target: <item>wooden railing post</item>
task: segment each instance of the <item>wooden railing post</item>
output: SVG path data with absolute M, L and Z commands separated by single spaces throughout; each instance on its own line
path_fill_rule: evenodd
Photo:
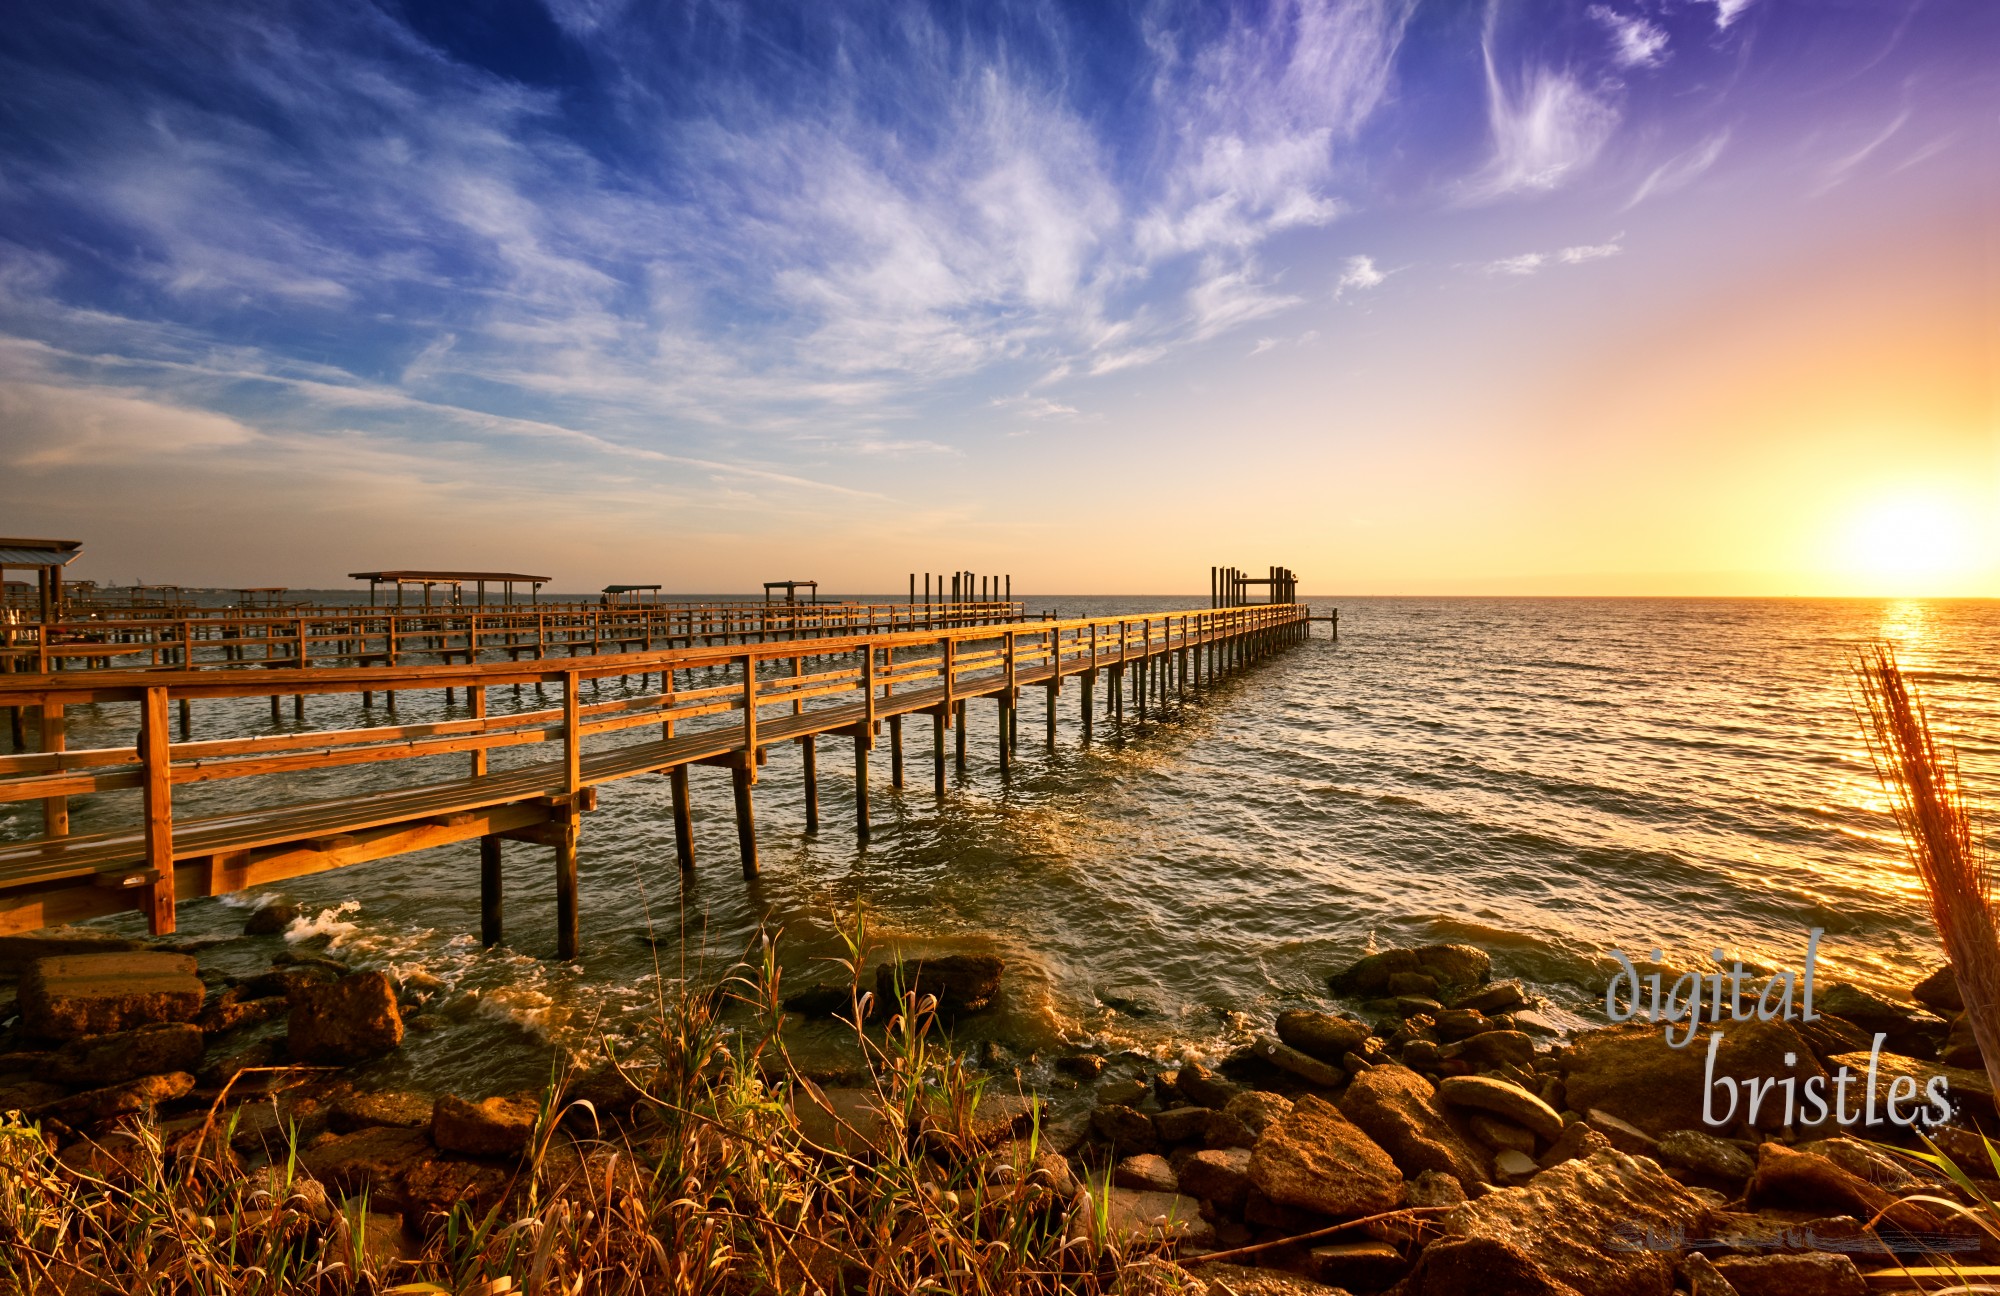
M 757 686 L 756 657 L 746 653 L 741 658 L 744 674 L 742 704 L 744 713 L 743 726 L 743 756 L 749 770 L 749 780 L 753 785 L 756 780 L 756 760 L 758 736 L 757 717 Z
M 66 729 L 63 703 L 44 701 L 40 707 L 40 750 L 45 753 L 60 753 L 66 748 Z M 67 796 L 45 797 L 42 803 L 45 835 L 52 838 L 67 836 L 69 832 L 69 809 Z
M 138 752 L 142 769 L 142 798 L 148 893 L 144 905 L 152 935 L 172 934 L 176 929 L 170 735 L 168 725 L 168 690 L 163 687 L 146 688 L 143 699 Z

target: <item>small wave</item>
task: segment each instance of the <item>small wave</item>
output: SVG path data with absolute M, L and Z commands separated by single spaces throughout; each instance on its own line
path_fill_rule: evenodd
M 295 945 L 314 938 L 327 938 L 327 949 L 338 949 L 359 930 L 359 924 L 345 920 L 345 915 L 359 912 L 361 908 L 359 900 L 344 900 L 333 908 L 321 910 L 318 915 L 309 919 L 303 914 L 293 920 L 282 935 L 286 943 Z

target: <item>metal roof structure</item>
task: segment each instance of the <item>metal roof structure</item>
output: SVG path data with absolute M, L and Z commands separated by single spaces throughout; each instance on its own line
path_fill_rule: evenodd
M 370 604 L 374 606 L 378 585 L 391 583 L 396 590 L 398 607 L 402 602 L 403 588 L 407 585 L 422 585 L 424 592 L 424 605 L 430 606 L 432 587 L 443 585 L 452 588 L 452 603 L 460 602 L 460 588 L 468 583 L 476 586 L 478 603 L 484 605 L 486 584 L 492 583 L 504 587 L 504 602 L 511 603 L 514 584 L 525 584 L 531 587 L 531 603 L 542 584 L 550 582 L 549 576 L 509 572 L 400 569 L 349 573 L 350 578 L 369 581 L 370 587 Z
M 82 541 L 0 537 L 0 568 L 12 567 L 27 568 L 59 568 L 66 565 L 80 555 Z

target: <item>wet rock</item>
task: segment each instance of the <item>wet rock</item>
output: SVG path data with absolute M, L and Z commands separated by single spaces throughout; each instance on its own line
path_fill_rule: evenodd
M 1378 1291 L 1391 1285 L 1409 1268 L 1408 1263 L 1397 1249 L 1383 1242 L 1371 1240 L 1327 1243 L 1312 1248 L 1309 1254 L 1309 1267 L 1316 1280 L 1344 1289 Z
M 152 1112 L 159 1104 L 181 1098 L 194 1089 L 194 1076 L 185 1072 L 144 1076 L 117 1084 L 89 1090 L 42 1104 L 30 1113 L 38 1117 L 52 1118 L 77 1127 L 106 1122 L 124 1115 Z
M 300 1149 L 299 1161 L 336 1196 L 352 1196 L 366 1191 L 372 1203 L 400 1212 L 405 1206 L 404 1178 L 416 1167 L 435 1158 L 435 1152 L 425 1131 L 371 1126 L 345 1135 L 335 1136 Z
M 1399 1292 L 1404 1296 L 1546 1296 L 1579 1296 L 1577 1289 L 1548 1275 L 1522 1247 L 1495 1237 L 1477 1236 L 1439 1240 L 1426 1247 Z
M 1282 1269 L 1203 1262 L 1197 1257 L 1183 1262 L 1188 1271 L 1200 1280 L 1190 1290 L 1191 1296 L 1350 1296 L 1346 1292 Z M 1250 1239 L 1242 1225 L 1217 1226 L 1217 1243 L 1226 1246 L 1244 1245 Z M 1234 1231 L 1244 1232 L 1242 1237 L 1234 1236 Z
M 1946 1039 L 1939 1051 L 1937 1060 L 1943 1065 L 1967 1069 L 1982 1069 L 1985 1064 L 1983 1052 L 1980 1048 L 1969 1015 L 1961 1015 L 1952 1022 Z
M 1372 1033 L 1367 1024 L 1354 1019 L 1316 1011 L 1292 1010 L 1278 1013 L 1276 1029 L 1279 1040 L 1302 1053 L 1326 1063 L 1338 1064 L 1345 1054 L 1357 1048 Z
M 1846 1171 L 1892 1193 L 1900 1194 L 1902 1190 L 1916 1186 L 1920 1181 L 1904 1164 L 1858 1139 L 1849 1137 L 1836 1137 L 1799 1144 L 1798 1151 L 1824 1157 Z
M 823 1090 L 809 1082 L 800 1080 L 794 1093 L 793 1109 L 803 1141 L 821 1150 L 857 1157 L 873 1156 L 887 1148 L 891 1129 L 881 1107 L 881 1099 L 873 1089 L 830 1087 Z
M 1257 1135 L 1242 1119 L 1228 1112 L 1211 1111 L 1204 1131 L 1204 1144 L 1208 1149 L 1247 1148 L 1254 1146 Z
M 1094 1080 L 1103 1073 L 1107 1064 L 1103 1057 L 1093 1054 L 1070 1054 L 1057 1059 L 1056 1066 L 1062 1071 L 1085 1081 Z
M 99 1180 L 121 1186 L 128 1186 L 145 1176 L 150 1168 L 151 1154 L 144 1140 L 129 1132 L 113 1131 L 96 1140 L 88 1139 L 79 1140 L 62 1149 L 56 1159 L 75 1176 Z
M 1504 1186 L 1524 1183 L 1539 1173 L 1540 1168 L 1536 1161 L 1526 1153 L 1518 1150 L 1509 1149 L 1498 1152 L 1494 1159 L 1495 1175 Z
M 310 1089 L 293 1089 L 281 1093 L 272 1098 L 244 1104 L 233 1114 L 232 1147 L 247 1154 L 263 1153 L 276 1158 L 283 1158 L 293 1145 L 304 1148 L 331 1132 L 331 1114 L 336 1095 Z
M 1565 1125 L 1561 1135 L 1538 1159 L 1538 1164 L 1546 1169 L 1570 1160 L 1587 1156 L 1612 1146 L 1608 1139 L 1583 1120 Z
M 1149 1086 L 1142 1081 L 1129 1079 L 1109 1082 L 1099 1087 L 1094 1098 L 1098 1105 L 1136 1106 L 1142 1102 L 1149 1093 Z
M 193 1070 L 199 1065 L 204 1049 L 203 1034 L 196 1026 L 183 1022 L 166 1022 L 130 1030 L 72 1040 L 49 1058 L 42 1072 L 47 1079 L 66 1086 L 98 1088 L 118 1084 L 141 1076 Z
M 1413 949 L 1397 948 L 1366 956 L 1328 979 L 1335 994 L 1369 996 L 1392 994 L 1390 979 L 1398 974 L 1417 973 L 1429 976 L 1442 985 L 1470 987 L 1484 983 L 1490 977 L 1490 958 L 1483 951 L 1465 945 L 1431 945 Z
M 1233 1096 L 1224 1109 L 1224 1113 L 1239 1120 L 1254 1134 L 1259 1134 L 1272 1122 L 1289 1113 L 1294 1107 L 1293 1101 L 1281 1095 L 1262 1091 L 1247 1091 Z
M 1730 1284 L 1737 1296 L 1863 1296 L 1868 1286 L 1853 1261 L 1844 1255 L 1821 1253 L 1721 1258 L 1714 1263 L 1715 1271 Z
M 1753 1205 L 1817 1209 L 1869 1219 L 1879 1214 L 1887 1222 L 1914 1234 L 1934 1233 L 1941 1227 L 1936 1217 L 1922 1205 L 1897 1199 L 1891 1194 L 1824 1157 L 1787 1148 L 1777 1143 L 1765 1143 L 1759 1147 L 1755 1170 L 1745 1191 L 1745 1199 Z
M 203 1033 L 211 1035 L 242 1029 L 276 1019 L 289 1011 L 289 999 L 281 996 L 250 998 L 243 986 L 227 989 L 206 1003 L 196 1023 Z
M 1425 972 L 1397 972 L 1389 975 L 1385 989 L 1389 995 L 1395 997 L 1418 997 L 1434 1001 L 1440 993 L 1439 980 Z
M 1345 1082 L 1347 1076 L 1340 1068 L 1320 1060 L 1268 1036 L 1258 1036 L 1252 1044 L 1249 1051 L 1259 1060 L 1294 1075 L 1310 1084 L 1326 1088 L 1336 1087 Z
M 880 965 L 876 973 L 876 993 L 879 1004 L 897 1004 L 899 984 L 905 993 L 936 996 L 940 1015 L 948 1018 L 988 1009 L 999 990 L 1004 961 L 991 954 L 959 954 Z
M 1946 1026 L 1942 1019 L 1913 1006 L 1896 1002 L 1876 993 L 1852 985 L 1836 984 L 1822 990 L 1816 998 L 1816 1011 L 1838 1017 L 1852 1023 L 1871 1038 L 1877 1034 L 1887 1035 L 1887 1048 L 1900 1054 L 1926 1060 L 1933 1059 L 1946 1034 Z
M 276 1041 L 260 1040 L 219 1054 L 205 1064 L 197 1074 L 200 1087 L 220 1089 L 229 1084 L 233 1097 L 244 1098 L 253 1096 L 269 1081 L 255 1070 L 280 1065 L 281 1051 Z M 253 1072 L 239 1080 L 237 1076 L 246 1071 Z
M 32 963 L 40 959 L 66 955 L 128 952 L 146 950 L 145 942 L 134 939 L 116 936 L 93 929 L 70 926 L 59 926 L 26 933 L 0 936 L 0 974 L 17 977 Z
M 1531 1065 L 1535 1056 L 1533 1039 L 1523 1031 L 1490 1030 L 1442 1047 L 1441 1056 L 1444 1061 L 1463 1061 L 1475 1068 L 1483 1070 L 1505 1066 L 1526 1067 Z
M 419 1250 L 406 1231 L 400 1212 L 364 1208 L 358 1203 L 349 1203 L 343 1208 L 342 1217 L 347 1223 L 347 1243 L 362 1272 L 385 1274 L 401 1263 L 414 1259 Z
M 1481 1143 L 1497 1152 L 1511 1150 L 1532 1157 L 1537 1147 L 1537 1139 L 1533 1133 L 1515 1123 L 1481 1112 L 1473 1112 L 1466 1120 L 1472 1133 Z
M 1509 1014 L 1508 1019 L 1512 1024 L 1511 1029 L 1527 1034 L 1547 1037 L 1560 1034 L 1560 1030 L 1555 1023 L 1538 1011 L 1522 1009 Z
M 1098 1106 L 1091 1114 L 1091 1129 L 1117 1152 L 1131 1154 L 1154 1151 L 1157 1146 L 1157 1138 L 1152 1121 L 1146 1114 L 1126 1106 Z
M 1204 1107 L 1221 1109 L 1238 1093 L 1242 1091 L 1241 1087 L 1223 1078 L 1211 1069 L 1197 1062 L 1188 1062 L 1179 1069 L 1176 1086 L 1180 1094 L 1188 1101 Z
M 1155 1113 L 1152 1118 L 1157 1136 L 1162 1143 L 1172 1145 L 1204 1138 L 1211 1113 L 1207 1108 L 1188 1106 Z
M 1672 1131 L 1661 1138 L 1653 1156 L 1663 1164 L 1705 1178 L 1735 1185 L 1747 1181 L 1757 1166 L 1749 1154 L 1734 1144 L 1699 1130 Z
M 1691 1296 L 1738 1296 L 1736 1290 L 1716 1268 L 1711 1260 L 1701 1252 L 1691 1252 L 1682 1259 L 1682 1275 Z
M 1402 1065 L 1410 1069 L 1430 1073 L 1437 1071 L 1442 1061 L 1439 1045 L 1434 1041 L 1423 1039 L 1413 1039 L 1404 1044 L 1399 1055 Z
M 424 1095 L 401 1091 L 355 1092 L 344 1093 L 334 1101 L 331 1110 L 331 1126 L 341 1134 L 368 1127 L 424 1129 L 432 1124 L 434 1104 L 432 1099 Z
M 783 998 L 782 1005 L 786 1011 L 814 1018 L 829 1018 L 851 1014 L 854 1009 L 853 989 L 848 986 L 819 985 L 806 987 Z
M 380 970 L 353 973 L 335 982 L 299 982 L 291 990 L 288 1050 L 294 1060 L 308 1063 L 345 1064 L 378 1056 L 400 1047 L 404 1030 L 392 982 Z
M 1181 1162 L 1178 1178 L 1180 1190 L 1191 1196 L 1210 1201 L 1225 1212 L 1234 1213 L 1241 1210 L 1252 1184 L 1250 1173 L 1251 1152 L 1248 1148 L 1204 1149 Z
M 1518 1008 L 1529 1006 L 1531 1001 L 1521 983 L 1515 979 L 1490 983 L 1468 991 L 1455 998 L 1451 1006 L 1457 1009 L 1469 1009 L 1488 1015 L 1511 1012 Z
M 1532 1257 L 1548 1276 L 1569 1285 L 1585 1296 L 1667 1296 L 1674 1284 L 1674 1251 L 1649 1249 L 1639 1240 L 1683 1238 L 1699 1231 L 1710 1210 L 1650 1161 L 1605 1150 L 1540 1172 L 1525 1186 L 1494 1191 L 1445 1215 L 1439 1223 L 1444 1234 L 1461 1237 L 1483 1237 L 1509 1243 Z
M 533 1104 L 496 1095 L 473 1103 L 447 1093 L 438 1099 L 433 1108 L 430 1130 L 432 1142 L 440 1149 L 482 1156 L 514 1156 L 525 1150 L 533 1134 L 540 1113 Z
M 1419 1074 L 1398 1065 L 1374 1067 L 1354 1079 L 1338 1103 L 1341 1113 L 1386 1152 L 1400 1171 L 1411 1177 L 1430 1170 L 1452 1175 L 1467 1187 L 1486 1178 L 1487 1159 L 1464 1139 L 1440 1106 L 1430 1084 Z
M 1156 1154 L 1149 1153 L 1130 1156 L 1118 1160 L 1113 1167 L 1113 1183 L 1119 1187 L 1142 1191 L 1172 1194 L 1180 1191 L 1180 1185 L 1173 1169 L 1164 1158 Z
M 1994 1092 L 1991 1081 L 1983 1070 L 1950 1067 L 1885 1052 L 1876 1059 L 1879 1102 L 1885 1105 L 1898 1079 L 1906 1077 L 1915 1085 L 1913 1098 L 1906 1097 L 1898 1106 L 1905 1115 L 1924 1104 L 1923 1096 L 1931 1079 L 1943 1078 L 1951 1101 L 1982 1127 L 1989 1127 L 1995 1116 Z M 1835 1056 L 1829 1063 L 1830 1068 L 1846 1067 L 1859 1078 L 1869 1074 L 1870 1055 L 1865 1052 Z
M 463 1208 L 477 1222 L 505 1201 L 516 1181 L 512 1170 L 487 1162 L 442 1157 L 410 1163 L 400 1182 L 404 1221 L 420 1235 L 435 1226 L 436 1219 Z
M 1500 1117 L 1524 1128 L 1545 1142 L 1555 1142 L 1563 1132 L 1562 1117 L 1535 1095 L 1518 1085 L 1496 1077 L 1463 1076 L 1446 1078 L 1438 1083 L 1437 1098 L 1448 1105 L 1481 1111 Z
M 1830 1066 L 1829 1059 L 1839 1054 L 1868 1049 L 1872 1043 L 1871 1036 L 1852 1023 L 1828 1014 L 1818 1013 L 1812 1022 L 1798 1017 L 1789 1023 L 1817 1059 Z
M 1583 1034 L 1563 1059 L 1563 1079 L 1570 1107 L 1580 1110 L 1599 1109 L 1633 1125 L 1656 1138 L 1672 1130 L 1702 1128 L 1706 1050 L 1698 1040 L 1678 1050 L 1667 1045 L 1662 1029 L 1650 1023 L 1634 1023 Z M 1793 1078 L 1800 1084 L 1824 1071 L 1798 1034 L 1783 1021 L 1730 1023 L 1716 1056 L 1715 1075 L 1734 1078 L 1738 1092 L 1750 1081 Z M 1783 1103 L 1766 1100 L 1760 1108 L 1759 1121 L 1774 1127 L 1783 1119 Z
M 1593 1108 L 1586 1113 L 1586 1124 L 1595 1132 L 1602 1136 L 1616 1150 L 1632 1155 L 1651 1155 L 1657 1147 L 1657 1139 L 1635 1126 L 1599 1109 Z
M 1912 998 L 1941 1017 L 1948 1017 L 1964 1011 L 1965 1006 L 1953 968 L 1947 963 L 1934 970 L 1912 989 Z
M 1494 1029 L 1493 1025 L 1484 1014 L 1472 1009 L 1460 1008 L 1446 1008 L 1436 1014 L 1434 1030 L 1439 1040 L 1450 1042 L 1459 1041 Z M 1531 1043 L 1528 1056 L 1532 1057 L 1533 1050 Z
M 247 1002 L 271 998 L 289 998 L 294 987 L 304 983 L 324 983 L 338 980 L 343 973 L 338 973 L 318 964 L 277 966 L 243 981 L 234 988 L 240 992 L 239 997 Z
M 1437 1171 L 1424 1171 L 1411 1179 L 1406 1186 L 1407 1204 L 1413 1207 L 1460 1205 L 1468 1199 L 1467 1190 L 1456 1176 Z
M 1212 1244 L 1214 1227 L 1201 1217 L 1199 1201 L 1178 1194 L 1138 1191 L 1114 1186 L 1107 1190 L 1105 1230 L 1101 1240 L 1109 1245 L 1121 1247 L 1170 1240 L 1193 1246 Z M 1079 1212 L 1078 1229 L 1086 1237 L 1095 1226 L 1095 1212 Z
M 1249 1174 L 1256 1187 L 1272 1201 L 1339 1218 L 1375 1213 L 1393 1208 L 1402 1199 L 1403 1179 L 1391 1157 L 1331 1104 L 1304 1094 L 1290 1112 L 1265 1127 L 1252 1151 Z
M 17 994 L 23 1030 L 29 1035 L 52 1040 L 69 1040 L 130 1030 L 157 1023 L 190 1021 L 199 1015 L 207 990 L 197 975 L 195 959 L 184 955 L 136 951 L 61 955 L 33 960 L 27 966 Z
M 282 934 L 291 924 L 302 916 L 302 910 L 298 905 L 282 900 L 272 900 L 252 911 L 244 923 L 243 931 L 245 935 L 253 936 Z

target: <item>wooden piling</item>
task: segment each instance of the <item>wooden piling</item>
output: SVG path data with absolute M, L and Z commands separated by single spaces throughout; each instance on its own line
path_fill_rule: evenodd
M 940 707 L 932 712 L 934 746 L 933 759 L 934 794 L 941 798 L 946 794 L 946 746 L 945 735 L 947 716 L 946 708 Z
M 503 902 L 502 839 L 496 835 L 485 835 L 480 838 L 481 884 L 481 934 L 483 946 L 492 947 L 503 940 Z
M 731 764 L 731 771 L 737 832 L 743 876 L 747 879 L 756 877 L 759 870 L 758 847 L 755 829 L 752 791 L 754 780 L 754 758 L 747 754 L 741 759 Z
M 688 769 L 687 765 L 677 765 L 669 770 L 677 861 L 682 874 L 690 876 L 694 873 L 696 863 Z
M 891 741 L 892 773 L 892 786 L 899 791 L 905 787 L 904 768 L 904 757 L 902 733 L 902 714 L 898 714 L 888 717 Z
M 66 749 L 66 729 L 63 703 L 44 701 L 39 708 L 40 749 L 45 753 L 60 753 Z M 68 836 L 70 823 L 69 804 L 67 796 L 53 796 L 42 799 L 44 835 L 54 838 Z
M 806 833 L 816 833 L 819 829 L 818 787 L 817 780 L 816 735 L 807 735 L 799 740 L 802 747 Z
M 864 844 L 869 840 L 871 832 L 868 778 L 868 755 L 870 744 L 870 736 L 865 726 L 858 726 L 854 733 L 855 797 L 856 831 L 858 839 Z

